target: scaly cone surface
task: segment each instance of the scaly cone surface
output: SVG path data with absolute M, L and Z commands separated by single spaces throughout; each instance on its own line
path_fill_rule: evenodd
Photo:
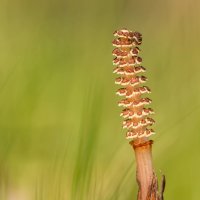
M 146 71 L 146 69 L 141 65 L 142 61 L 142 58 L 138 56 L 140 50 L 138 46 L 142 44 L 142 35 L 138 32 L 130 31 L 126 29 L 122 29 L 114 32 L 115 38 L 112 43 L 115 48 L 112 53 L 115 58 L 113 59 L 113 63 L 116 67 L 113 72 L 121 76 L 115 79 L 115 84 L 123 86 L 115 93 L 125 98 L 119 101 L 118 105 L 124 107 L 124 108 L 120 115 L 125 119 L 123 122 L 123 128 L 128 129 L 126 136 L 127 139 L 133 139 L 145 137 L 149 137 L 150 135 L 154 134 L 154 130 L 147 128 L 154 124 L 154 120 L 148 116 L 155 113 L 151 108 L 145 107 L 151 103 L 151 100 L 148 98 L 141 97 L 146 94 L 150 93 L 150 89 L 146 86 L 142 86 L 147 80 L 146 76 L 137 75 Z

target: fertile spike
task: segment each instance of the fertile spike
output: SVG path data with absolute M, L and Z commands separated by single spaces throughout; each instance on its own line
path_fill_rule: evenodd
M 154 120 L 148 117 L 149 115 L 154 114 L 153 110 L 150 108 L 146 108 L 144 107 L 152 102 L 149 98 L 142 98 L 141 95 L 150 93 L 150 89 L 146 86 L 140 85 L 144 83 L 148 80 L 145 76 L 138 76 L 138 74 L 147 71 L 141 64 L 142 62 L 142 58 L 138 56 L 140 50 L 138 46 L 142 43 L 142 35 L 138 32 L 134 32 L 126 29 L 122 29 L 114 32 L 115 38 L 112 43 L 116 47 L 111 54 L 116 57 L 113 59 L 113 63 L 116 67 L 112 72 L 121 76 L 115 79 L 115 83 L 124 87 L 117 90 L 116 94 L 120 96 L 124 96 L 126 98 L 119 101 L 117 105 L 121 106 L 125 108 L 120 115 L 124 118 L 126 118 L 123 123 L 123 128 L 128 129 L 126 136 L 127 139 L 132 139 L 144 137 L 148 137 L 155 132 L 151 129 L 146 128 L 154 124 Z

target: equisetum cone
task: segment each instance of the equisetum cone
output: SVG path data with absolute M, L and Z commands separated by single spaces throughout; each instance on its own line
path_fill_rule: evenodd
M 116 78 L 115 83 L 122 86 L 121 88 L 117 90 L 116 94 L 125 98 L 119 101 L 118 105 L 124 107 L 120 115 L 124 118 L 123 124 L 123 128 L 128 129 L 126 136 L 127 139 L 133 139 L 145 137 L 149 137 L 150 135 L 154 134 L 154 130 L 147 128 L 154 124 L 154 120 L 148 116 L 155 113 L 151 108 L 146 107 L 152 102 L 149 98 L 142 96 L 146 94 L 150 93 L 150 89 L 146 86 L 142 85 L 148 80 L 145 76 L 139 74 L 144 72 L 147 70 L 141 65 L 142 61 L 142 58 L 138 56 L 140 50 L 138 46 L 141 45 L 142 39 L 142 35 L 138 32 L 130 31 L 126 29 L 122 29 L 114 32 L 115 38 L 112 43 L 115 48 L 112 53 L 115 58 L 113 59 L 113 63 L 116 67 L 113 72 L 120 76 Z

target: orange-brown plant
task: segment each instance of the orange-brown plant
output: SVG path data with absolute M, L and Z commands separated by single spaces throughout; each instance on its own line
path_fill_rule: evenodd
M 123 128 L 127 129 L 126 138 L 133 140 L 129 143 L 134 147 L 136 159 L 137 169 L 137 179 L 139 187 L 138 200 L 163 200 L 164 183 L 165 183 L 163 178 L 162 194 L 158 194 L 158 189 L 157 178 L 155 174 L 153 169 L 151 148 L 153 141 L 148 138 L 154 133 L 153 129 L 149 129 L 148 127 L 154 124 L 154 120 L 148 116 L 154 114 L 154 111 L 150 108 L 147 107 L 152 101 L 148 98 L 142 95 L 150 93 L 150 89 L 146 86 L 142 85 L 148 80 L 145 76 L 139 74 L 144 72 L 147 70 L 141 65 L 142 61 L 142 58 L 138 56 L 140 50 L 138 46 L 142 44 L 142 35 L 138 32 L 134 32 L 126 29 L 122 29 L 114 32 L 115 38 L 112 43 L 115 48 L 112 53 L 115 58 L 113 59 L 113 63 L 116 67 L 113 72 L 121 76 L 116 78 L 115 83 L 123 87 L 117 90 L 117 94 L 125 98 L 119 101 L 118 105 L 124 107 L 120 115 L 124 118 L 123 124 Z

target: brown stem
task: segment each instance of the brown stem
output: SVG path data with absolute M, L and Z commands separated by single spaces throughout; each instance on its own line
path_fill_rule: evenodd
M 137 139 L 130 142 L 130 143 L 134 149 L 135 153 L 136 161 L 136 165 L 137 171 L 136 176 L 139 188 L 138 196 L 138 200 L 161 200 L 161 195 L 159 195 L 158 188 L 157 178 L 155 174 L 154 173 L 152 161 L 152 146 L 153 142 L 154 141 L 143 138 L 139 139 Z

